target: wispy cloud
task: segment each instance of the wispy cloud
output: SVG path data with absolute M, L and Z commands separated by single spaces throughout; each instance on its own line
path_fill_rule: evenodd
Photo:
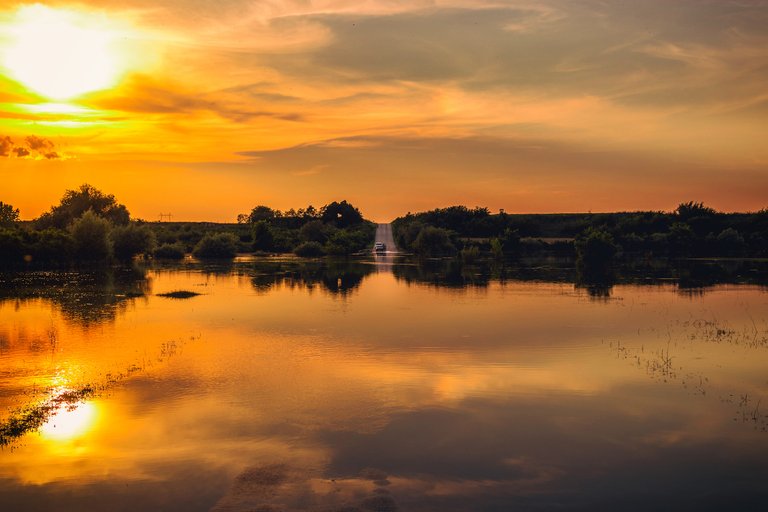
M 238 105 L 221 100 L 199 91 L 186 90 L 168 83 L 161 83 L 149 77 L 135 75 L 130 81 L 114 92 L 109 92 L 99 95 L 95 95 L 86 102 L 94 108 L 125 112 L 165 115 L 210 113 L 237 123 L 246 123 L 256 118 L 266 117 L 288 121 L 302 121 L 302 115 L 295 112 L 282 112 L 253 109 L 246 105 Z

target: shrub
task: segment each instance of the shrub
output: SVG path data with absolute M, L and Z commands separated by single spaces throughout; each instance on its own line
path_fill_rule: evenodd
M 21 263 L 23 261 L 24 251 L 24 246 L 23 239 L 19 231 L 15 230 L 0 228 L 0 264 L 7 264 L 9 265 Z
M 184 246 L 180 243 L 168 244 L 167 243 L 158 247 L 154 252 L 154 256 L 157 258 L 175 260 L 179 260 L 184 258 L 185 254 L 185 250 Z
M 324 253 L 323 246 L 319 242 L 313 241 L 309 241 L 301 244 L 294 249 L 295 254 L 301 257 L 313 257 L 322 256 Z
M 732 228 L 726 228 L 719 233 L 716 238 L 719 254 L 731 256 L 741 254 L 746 246 L 744 239 L 738 231 Z
M 254 223 L 252 227 L 252 231 L 253 249 L 257 251 L 270 251 L 274 250 L 274 236 L 271 228 L 267 221 L 263 220 L 259 220 Z
M 56 263 L 62 263 L 71 261 L 75 254 L 75 241 L 72 235 L 68 232 L 57 229 L 47 229 L 40 231 L 32 231 L 29 238 L 28 247 L 33 262 Z
M 74 242 L 75 254 L 78 259 L 91 261 L 104 260 L 109 259 L 111 252 L 111 247 L 109 243 L 109 239 L 110 223 L 97 215 L 92 211 L 88 210 L 79 218 L 73 223 L 70 229 Z
M 84 184 L 77 190 L 67 190 L 61 200 L 59 205 L 52 207 L 50 211 L 43 214 L 37 221 L 37 227 L 42 228 L 54 227 L 64 229 L 88 211 L 92 211 L 96 216 L 106 219 L 117 225 L 123 225 L 128 224 L 130 216 L 126 207 L 118 203 L 113 195 L 107 195 L 90 185 Z
M 364 229 L 340 229 L 332 234 L 325 245 L 325 253 L 335 255 L 348 255 L 365 249 L 368 245 L 371 237 Z
M 606 274 L 612 267 L 617 250 L 616 246 L 611 235 L 604 231 L 588 228 L 575 242 L 577 257 L 577 264 L 580 270 L 589 276 L 595 276 Z
M 429 226 L 425 226 L 421 230 L 412 245 L 413 249 L 418 255 L 426 257 L 439 256 L 451 254 L 455 253 L 455 248 L 450 240 L 449 233 L 446 229 Z
M 309 242 L 316 242 L 323 245 L 333 233 L 335 229 L 332 225 L 328 225 L 319 220 L 314 220 L 309 222 L 308 222 L 301 227 L 299 231 L 299 236 L 302 241 Z
M 416 239 L 423 228 L 424 224 L 417 221 L 410 221 L 400 228 L 399 224 L 394 224 L 393 229 L 395 230 L 396 244 L 402 249 L 413 250 L 413 245 Z
M 490 247 L 491 253 L 494 258 L 498 260 L 503 258 L 503 248 L 504 250 L 503 244 L 499 238 L 492 238 L 490 241 Z
M 110 235 L 113 246 L 113 250 L 115 257 L 121 260 L 129 260 L 139 254 L 143 254 L 147 255 L 151 254 L 156 245 L 156 241 L 154 233 L 145 225 L 139 225 L 135 223 L 131 223 L 125 226 L 118 226 L 113 229 Z
M 236 255 L 237 251 L 238 238 L 232 233 L 215 233 L 217 234 L 207 233 L 195 247 L 193 251 L 194 256 L 200 258 L 232 258 Z
M 468 246 L 462 249 L 460 253 L 461 259 L 463 263 L 470 264 L 474 263 L 479 257 L 480 253 L 479 247 L 475 245 L 471 245 L 473 246 Z
M 11 228 L 17 224 L 19 220 L 19 208 L 13 208 L 13 206 L 0 201 L 0 227 L 4 227 Z

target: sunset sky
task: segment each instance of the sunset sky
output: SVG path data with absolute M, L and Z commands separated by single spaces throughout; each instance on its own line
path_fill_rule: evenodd
M 285 210 L 347 198 L 373 220 L 386 221 L 407 212 L 457 204 L 518 212 L 672 210 L 682 201 L 697 200 L 724 211 L 768 208 L 768 1 L 592 1 L 394 0 L 143 0 L 27 3 L 10 0 L 0 5 L 0 200 L 20 208 L 22 219 L 32 219 L 58 201 L 64 191 L 86 182 L 114 195 L 137 217 L 156 221 L 160 212 L 172 214 L 174 220 L 230 221 L 259 203 Z

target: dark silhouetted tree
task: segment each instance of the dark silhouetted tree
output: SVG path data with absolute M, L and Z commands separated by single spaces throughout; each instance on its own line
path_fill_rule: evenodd
M 450 240 L 449 231 L 445 229 L 431 226 L 424 226 L 421 230 L 412 245 L 413 250 L 420 256 L 429 257 L 448 255 L 453 254 L 456 250 Z
M 294 251 L 295 254 L 301 257 L 315 257 L 322 256 L 324 252 L 322 244 L 321 244 L 316 241 L 308 241 L 302 243 L 295 248 Z
M 0 265 L 15 265 L 19 264 L 23 261 L 24 251 L 24 243 L 20 231 L 16 229 L 8 229 L 0 227 Z
M 321 220 L 325 223 L 332 223 L 340 228 L 344 228 L 364 222 L 363 217 L 359 210 L 345 200 L 339 202 L 335 201 L 321 208 Z
M 675 211 L 675 212 L 682 221 L 687 221 L 692 218 L 697 217 L 707 217 L 716 215 L 718 213 L 713 208 L 707 207 L 701 202 L 697 202 L 689 201 L 691 202 L 681 203 Z
M 39 231 L 30 231 L 28 236 L 29 255 L 33 263 L 56 263 L 58 264 L 70 262 L 73 258 L 75 254 L 75 242 L 72 236 L 69 232 L 52 228 Z
M 193 253 L 195 257 L 202 258 L 216 258 L 227 259 L 234 258 L 237 252 L 237 245 L 238 239 L 233 233 L 207 233 L 195 247 Z
M 718 246 L 718 254 L 732 256 L 736 256 L 742 254 L 745 248 L 745 240 L 738 231 L 732 228 L 726 228 L 717 235 L 716 239 Z
M 12 205 L 0 201 L 0 227 L 5 227 L 7 228 L 14 227 L 19 220 L 19 208 L 14 209 Z
M 261 221 L 268 221 L 275 218 L 279 216 L 276 210 L 264 205 L 260 205 L 253 208 L 248 216 L 248 221 L 251 223 L 255 223 Z
M 179 243 L 169 244 L 167 243 L 160 246 L 155 249 L 154 254 L 155 258 L 163 259 L 176 260 L 180 260 L 184 258 L 185 254 L 185 249 L 183 244 Z
M 612 269 L 617 249 L 612 236 L 605 231 L 588 228 L 577 239 L 575 243 L 577 258 L 577 266 L 582 275 L 589 280 L 607 277 L 610 273 Z
M 147 225 L 140 225 L 134 222 L 124 226 L 118 226 L 112 229 L 110 236 L 113 246 L 113 252 L 116 258 L 123 261 L 127 261 L 140 254 L 149 255 L 154 251 L 156 244 L 156 240 L 154 232 Z
M 77 190 L 67 190 L 61 200 L 59 205 L 52 207 L 50 211 L 42 215 L 37 220 L 38 228 L 47 228 L 52 227 L 64 229 L 89 210 L 95 215 L 107 220 L 116 225 L 124 225 L 129 222 L 130 216 L 126 207 L 118 203 L 113 195 L 107 195 L 90 185 L 84 184 Z
M 253 224 L 252 231 L 253 249 L 257 251 L 272 251 L 274 246 L 274 237 L 271 228 L 266 220 L 262 220 Z
M 70 229 L 74 241 L 76 257 L 81 260 L 90 261 L 100 261 L 108 259 L 111 253 L 111 247 L 109 241 L 110 223 L 105 219 L 95 214 L 92 210 L 88 210 L 78 219 L 73 222 Z
M 335 229 L 319 220 L 313 220 L 308 222 L 301 227 L 299 231 L 299 236 L 302 241 L 307 242 L 317 242 L 321 244 L 324 244 Z
M 670 248 L 674 254 L 683 255 L 687 255 L 691 253 L 696 237 L 695 233 L 687 223 L 679 222 L 675 222 L 670 227 L 669 233 L 667 235 L 667 240 Z

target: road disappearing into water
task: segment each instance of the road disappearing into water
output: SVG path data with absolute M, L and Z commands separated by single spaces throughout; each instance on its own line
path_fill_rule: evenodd
M 375 237 L 375 242 L 381 242 L 385 244 L 386 249 L 385 254 L 393 254 L 398 252 L 395 243 L 392 232 L 392 228 L 391 224 L 387 223 L 385 224 L 381 223 L 377 225 Z

